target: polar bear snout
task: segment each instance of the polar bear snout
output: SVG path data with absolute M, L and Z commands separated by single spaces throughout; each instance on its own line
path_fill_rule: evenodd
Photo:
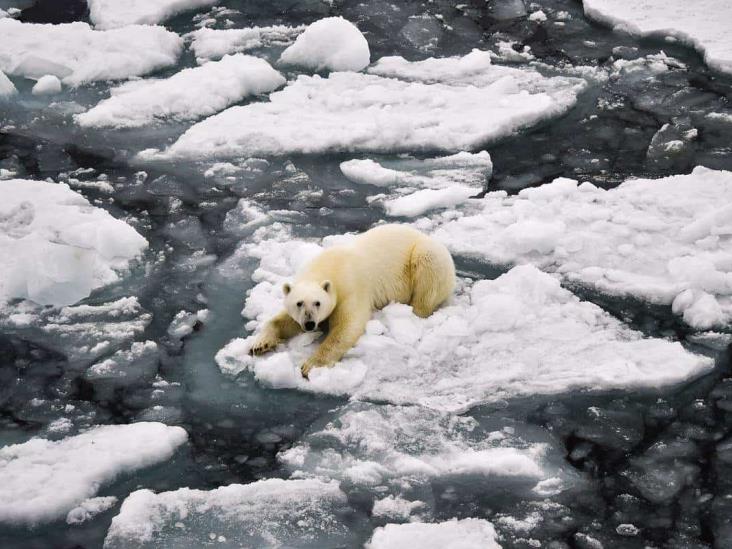
M 316 323 L 314 321 L 310 320 L 304 323 L 304 327 L 305 331 L 314 331 L 316 327 Z

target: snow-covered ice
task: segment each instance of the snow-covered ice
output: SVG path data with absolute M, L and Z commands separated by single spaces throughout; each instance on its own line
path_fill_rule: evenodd
M 568 281 L 583 284 L 612 295 L 629 295 L 660 304 L 673 304 L 673 308 L 692 327 L 704 329 L 729 322 L 732 317 L 732 173 L 698 167 L 691 174 L 655 179 L 629 180 L 607 192 L 590 184 L 561 178 L 540 187 L 522 190 L 515 196 L 494 192 L 462 209 L 416 223 L 445 243 L 454 253 L 472 256 L 500 265 L 531 263 L 542 269 L 558 273 Z
M 366 545 L 367 549 L 401 549 L 412 546 L 422 549 L 501 549 L 494 527 L 490 522 L 483 519 L 468 518 L 460 520 L 454 519 L 439 523 L 388 524 L 375 530 L 373 537 Z
M 131 494 L 123 503 L 119 513 L 113 520 L 104 543 L 105 549 L 137 547 L 159 547 L 163 541 L 166 547 L 188 548 L 200 547 L 217 542 L 238 547 L 286 546 L 309 547 L 332 547 L 346 545 L 350 535 L 348 529 L 348 501 L 336 482 L 323 482 L 316 480 L 293 480 L 267 479 L 244 485 L 234 484 L 207 491 L 184 488 L 178 490 L 156 494 L 149 490 L 139 490 Z
M 370 51 L 368 43 L 363 35 L 354 24 L 341 17 L 329 17 L 317 21 L 308 26 L 303 33 L 296 38 L 295 43 L 287 48 L 280 56 L 280 62 L 289 65 L 297 65 L 318 71 L 324 70 L 335 71 L 360 71 L 370 64 Z
M 326 77 L 301 75 L 282 90 L 271 94 L 269 102 L 232 107 L 193 126 L 165 151 L 143 151 L 142 158 L 209 157 L 240 157 L 333 151 L 407 151 L 434 150 L 457 151 L 473 149 L 488 141 L 509 135 L 522 128 L 563 113 L 575 104 L 577 95 L 585 86 L 585 80 L 562 77 L 544 77 L 535 70 L 491 65 L 489 52 L 475 50 L 462 58 L 429 59 L 413 63 L 400 58 L 384 58 L 368 70 L 373 74 L 335 72 Z
M 76 86 L 99 80 L 115 80 L 144 75 L 175 64 L 184 46 L 183 39 L 176 34 L 158 26 L 131 26 L 105 31 L 96 31 L 85 23 L 79 22 L 57 25 L 24 23 L 8 18 L 0 20 L 0 69 L 8 74 L 36 78 L 49 74 L 57 76 L 65 85 Z
M 97 497 L 86 499 L 77 507 L 68 512 L 66 520 L 67 524 L 80 524 L 94 518 L 95 516 L 108 510 L 114 506 L 118 501 L 117 497 L 110 496 L 104 497 Z
M 144 126 L 163 120 L 193 120 L 211 115 L 249 96 L 270 92 L 284 84 L 286 79 L 263 59 L 245 55 L 224 56 L 220 61 L 206 63 L 202 66 L 183 70 L 166 79 L 133 81 L 111 90 L 111 96 L 86 112 L 75 116 L 76 122 L 85 127 L 106 127 L 127 128 Z
M 147 241 L 127 224 L 114 218 L 102 209 L 91 206 L 87 200 L 64 184 L 15 179 L 0 182 L 0 255 L 4 258 L 0 265 L 0 300 L 24 297 L 40 304 L 63 305 L 72 304 L 89 295 L 92 290 L 115 281 L 119 278 L 118 271 L 125 269 L 131 260 L 139 256 L 147 247 Z
M 392 483 L 400 486 L 405 478 L 412 479 L 467 475 L 526 479 L 532 485 L 548 476 L 542 463 L 546 447 L 541 444 L 527 444 L 505 436 L 500 432 L 472 435 L 478 424 L 473 418 L 457 416 L 417 406 L 372 405 L 365 403 L 351 403 L 343 408 L 324 428 L 310 434 L 296 446 L 279 454 L 278 459 L 297 476 L 333 479 L 367 487 L 383 486 Z
M 190 40 L 190 48 L 194 53 L 199 63 L 209 60 L 219 59 L 225 55 L 237 53 L 272 45 L 290 45 L 306 26 L 291 27 L 283 25 L 276 25 L 267 27 L 254 27 L 238 29 L 220 29 L 202 28 L 185 36 Z
M 729 32 L 732 21 L 732 4 L 727 0 L 696 0 L 692 2 L 684 0 L 640 0 L 633 2 L 622 0 L 583 0 L 585 14 L 591 18 L 611 25 L 616 28 L 641 36 L 675 37 L 695 48 L 703 54 L 705 61 L 710 67 L 728 73 L 732 73 L 732 37 Z
M 431 209 L 453 207 L 483 190 L 492 172 L 492 163 L 489 155 L 485 150 L 475 154 L 463 152 L 448 156 L 421 160 L 417 159 L 401 159 L 379 162 L 369 159 L 355 159 L 340 163 L 341 172 L 352 182 L 390 188 L 388 194 L 379 194 L 369 198 L 370 203 L 379 203 L 391 216 L 418 216 Z
M 89 18 L 97 29 L 110 29 L 139 24 L 144 25 L 155 25 L 179 13 L 216 4 L 219 0 L 87 0 L 89 7 Z
M 32 89 L 32 95 L 46 95 L 59 93 L 62 88 L 62 84 L 60 80 L 57 76 L 49 74 L 40 77 Z
M 680 382 L 711 369 L 712 360 L 688 352 L 678 343 L 643 337 L 593 304 L 582 301 L 560 285 L 557 279 L 528 265 L 517 267 L 495 280 L 470 281 L 462 278 L 453 300 L 426 319 L 419 319 L 407 305 L 393 304 L 374 314 L 358 344 L 335 367 L 315 369 L 305 381 L 298 368 L 314 349 L 316 334 L 301 334 L 275 353 L 255 358 L 247 355 L 253 337 L 233 340 L 215 356 L 222 371 L 235 376 L 248 369 L 259 382 L 271 387 L 349 395 L 354 399 L 386 401 L 397 404 L 419 404 L 439 410 L 459 411 L 479 404 L 517 396 L 558 393 L 581 389 L 603 390 L 624 387 L 653 387 Z M 247 254 L 262 261 L 252 277 L 258 283 L 249 294 L 242 314 L 249 320 L 248 329 L 254 329 L 282 308 L 281 286 L 297 269 L 322 249 L 317 243 L 294 240 L 285 232 L 271 239 L 266 226 L 255 232 L 252 241 L 243 245 Z M 326 243 L 344 241 L 344 237 L 326 239 Z
M 159 423 L 137 423 L 126 425 L 111 425 L 95 427 L 84 433 L 57 441 L 35 438 L 23 443 L 0 448 L 0 522 L 15 524 L 37 524 L 59 519 L 97 493 L 102 486 L 111 482 L 119 476 L 168 460 L 187 439 L 187 433 L 180 427 L 172 427 Z

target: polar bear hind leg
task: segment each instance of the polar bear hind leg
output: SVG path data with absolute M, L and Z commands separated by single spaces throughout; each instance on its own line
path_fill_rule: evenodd
M 444 245 L 427 237 L 422 237 L 415 245 L 410 256 L 410 265 L 412 292 L 410 303 L 415 314 L 423 318 L 430 316 L 435 310 L 451 296 L 455 286 L 455 267 L 450 253 Z

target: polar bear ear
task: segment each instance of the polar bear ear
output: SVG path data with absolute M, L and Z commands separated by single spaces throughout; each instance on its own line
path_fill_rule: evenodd
M 328 293 L 330 293 L 332 286 L 331 282 L 328 280 L 326 280 L 321 283 L 321 285 L 322 289 Z
M 282 288 L 284 295 L 286 296 L 290 293 L 291 289 L 291 287 L 289 283 L 284 283 L 283 287 Z

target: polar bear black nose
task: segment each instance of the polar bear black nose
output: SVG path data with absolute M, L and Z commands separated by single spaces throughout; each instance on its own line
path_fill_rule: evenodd
M 305 327 L 306 331 L 310 331 L 314 330 L 316 325 L 314 321 L 309 321 L 305 322 Z

